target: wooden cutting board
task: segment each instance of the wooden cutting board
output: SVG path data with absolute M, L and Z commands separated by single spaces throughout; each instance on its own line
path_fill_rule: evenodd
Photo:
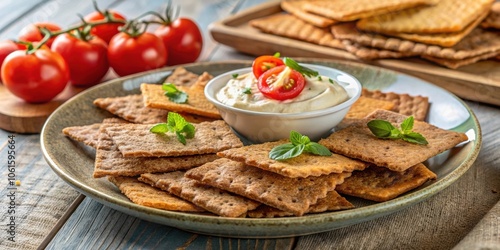
M 41 104 L 30 104 L 15 96 L 8 91 L 5 86 L 0 84 L 0 128 L 10 132 L 21 133 L 40 133 L 44 123 L 53 111 L 63 103 L 75 95 L 83 90 L 83 88 L 76 88 L 70 85 L 67 86 L 65 90 L 50 102 Z

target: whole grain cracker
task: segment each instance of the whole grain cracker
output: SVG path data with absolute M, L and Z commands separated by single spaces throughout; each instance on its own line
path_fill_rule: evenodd
M 124 124 L 109 126 L 105 127 L 106 131 L 111 137 L 124 157 L 155 157 L 182 156 L 204 154 L 213 154 L 226 149 L 244 146 L 239 138 L 233 133 L 228 125 L 221 120 L 210 122 L 202 122 L 194 125 L 196 131 L 194 137 L 190 139 L 186 139 L 186 146 L 178 141 L 175 134 L 158 134 L 150 132 L 151 125 L 143 124 Z
M 309 154 L 305 153 L 293 158 L 281 161 L 273 160 L 269 158 L 269 152 L 275 147 L 285 143 L 289 143 L 289 140 L 280 140 L 280 141 L 249 145 L 238 148 L 230 149 L 217 153 L 218 156 L 227 158 L 269 171 L 288 177 L 293 178 L 326 175 L 333 173 L 351 172 L 355 170 L 362 170 L 368 165 L 364 162 L 352 159 L 336 154 L 329 156 L 322 156 Z
M 165 82 L 170 83 L 172 83 L 178 86 L 184 86 L 189 87 L 193 85 L 198 79 L 198 75 L 187 70 L 184 67 L 180 66 L 175 68 L 171 75 L 168 76 L 165 80 Z
M 106 132 L 106 127 L 111 126 L 104 124 L 101 127 L 99 141 L 99 146 L 96 151 L 96 156 L 94 166 L 93 177 L 98 178 L 106 176 L 137 176 L 141 174 L 148 173 L 169 172 L 179 170 L 186 170 L 214 160 L 218 158 L 215 154 L 206 154 L 189 156 L 169 157 L 142 157 L 138 158 L 134 157 L 123 157 L 116 144 L 114 144 L 111 138 Z
M 138 179 L 141 181 L 168 192 L 188 201 L 215 214 L 225 217 L 244 217 L 248 211 L 257 208 L 260 204 L 260 203 L 210 186 L 204 185 L 193 179 L 184 177 L 184 172 L 180 171 L 175 171 L 175 172 L 160 174 L 144 174 Z
M 66 136 L 76 141 L 81 142 L 84 144 L 97 149 L 99 143 L 100 129 L 103 123 L 128 123 L 124 120 L 119 118 L 105 118 L 102 123 L 94 123 L 94 124 L 79 126 L 72 126 L 63 128 L 62 132 Z
M 488 15 L 485 19 L 481 24 L 481 27 L 486 28 L 496 29 L 500 29 L 500 2 L 496 1 L 498 2 L 493 3 L 493 4 L 490 11 Z
M 345 118 L 363 118 L 374 111 L 378 109 L 393 110 L 395 106 L 395 102 L 364 96 L 360 96 L 358 100 L 354 103 L 346 114 Z
M 180 86 L 176 87 L 180 90 L 184 92 L 188 95 L 188 99 L 187 103 L 176 103 L 169 100 L 165 95 L 161 85 L 157 84 L 151 84 L 143 83 L 140 87 L 144 102 L 144 106 L 151 108 L 165 109 L 170 111 L 186 113 L 198 115 L 216 119 L 220 119 L 221 117 L 216 107 L 209 101 L 205 97 L 203 89 L 199 88 L 192 88 Z
M 371 60 L 389 58 L 400 58 L 411 57 L 417 54 L 413 52 L 403 52 L 388 50 L 374 48 L 363 46 L 357 43 L 353 42 L 349 40 L 343 40 L 342 42 L 346 50 L 360 59 L 367 60 Z
M 304 10 L 304 5 L 309 1 L 299 0 L 283 0 L 280 4 L 281 8 L 285 11 L 289 13 L 306 22 L 318 27 L 323 28 L 330 26 L 335 23 L 338 23 L 334 19 L 327 18 L 308 12 Z
M 445 66 L 452 69 L 456 69 L 460 67 L 474 63 L 480 61 L 488 59 L 493 58 L 500 54 L 500 50 L 483 54 L 463 59 L 447 59 L 439 58 L 431 56 L 423 56 L 421 57 L 425 59 L 431 61 L 440 65 Z
M 429 101 L 428 97 L 419 95 L 415 95 L 415 96 L 403 93 L 387 92 L 383 92 L 379 90 L 369 90 L 363 87 L 361 95 L 362 96 L 382 100 L 393 102 L 395 106 L 392 109 L 392 111 L 405 115 L 410 116 L 414 116 L 415 119 L 423 121 L 426 117 L 429 109 Z
M 320 28 L 306 22 L 288 13 L 279 13 L 260 18 L 254 19 L 248 22 L 251 26 L 260 30 L 263 32 L 276 35 L 308 42 L 324 46 L 340 49 L 344 49 L 344 46 L 340 40 L 334 38 L 327 28 Z
M 135 178 L 114 176 L 115 177 L 108 177 L 108 180 L 117 186 L 125 196 L 126 196 L 134 203 L 140 205 L 166 210 L 188 212 L 202 212 L 204 210 L 190 203 L 168 193 L 150 186 L 139 181 Z
M 369 200 L 380 202 L 391 200 L 409 191 L 421 186 L 426 182 L 437 178 L 436 174 L 431 171 L 424 164 L 420 163 L 401 172 L 395 172 L 383 167 L 372 166 L 362 171 L 356 171 L 341 184 L 336 187 L 337 192 L 347 195 L 358 197 Z
M 432 56 L 440 58 L 453 59 L 457 60 L 472 57 L 491 52 L 500 50 L 500 35 L 495 32 L 491 32 L 480 28 L 476 28 L 469 34 L 452 47 L 444 47 L 415 42 L 399 38 L 384 36 L 379 34 L 363 32 L 355 28 L 355 24 L 351 22 L 332 26 L 331 31 L 336 38 L 349 40 L 364 46 L 402 52 L 412 52 L 418 55 Z
M 156 123 L 165 122 L 169 111 L 165 109 L 151 108 L 144 106 L 143 97 L 139 94 L 116 97 L 98 98 L 93 101 L 94 105 L 124 119 L 133 123 L 151 124 Z M 215 119 L 181 112 L 179 114 L 185 118 L 187 122 L 198 123 L 205 121 L 212 121 Z
M 306 2 L 303 7 L 305 11 L 306 11 L 320 15 L 343 22 L 357 20 L 357 19 L 369 17 L 397 11 L 423 5 L 431 5 L 436 2 L 433 0 L 380 0 L 376 1 L 370 0 L 337 0 L 333 1 L 315 0 L 313 1 L 304 1 Z
M 260 202 L 265 204 L 293 214 L 297 216 L 302 216 L 308 210 L 311 205 L 316 203 L 318 199 L 326 197 L 328 192 L 334 190 L 335 186 L 343 181 L 350 173 L 333 174 L 316 177 L 300 178 L 290 178 L 271 172 L 267 171 L 225 158 L 222 158 L 187 171 L 185 176 L 199 181 L 202 183 L 222 189 Z
M 399 140 L 380 139 L 373 135 L 366 124 L 369 120 L 380 119 L 389 121 L 396 127 L 400 127 L 400 125 L 407 116 L 390 111 L 382 110 L 377 110 L 364 119 L 366 122 L 349 126 L 333 133 L 328 137 L 319 141 L 319 143 L 325 146 L 333 152 L 372 163 L 378 166 L 386 167 L 394 171 L 403 171 L 436 155 L 454 147 L 461 142 L 467 141 L 468 137 L 464 133 L 442 129 L 422 121 L 414 121 L 413 131 L 422 134 L 429 143 L 426 145 L 416 144 L 397 139 Z
M 317 203 L 312 205 L 308 209 L 305 214 L 319 213 L 329 211 L 335 211 L 349 209 L 354 208 L 354 205 L 347 200 L 343 197 L 338 194 L 335 190 L 329 192 L 325 198 L 318 199 Z M 293 213 L 283 211 L 266 205 L 262 205 L 255 209 L 256 210 L 249 211 L 247 216 L 253 218 L 269 218 L 282 217 L 293 216 Z
M 357 22 L 357 27 L 363 30 L 381 33 L 418 33 L 422 34 L 435 33 L 449 33 L 462 31 L 482 15 L 488 12 L 494 0 L 464 0 L 460 1 L 452 0 L 440 0 L 435 5 L 423 7 L 412 8 L 396 12 L 374 16 L 362 19 Z

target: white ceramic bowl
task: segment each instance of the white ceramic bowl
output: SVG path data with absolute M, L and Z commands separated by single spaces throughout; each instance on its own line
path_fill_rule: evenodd
M 294 130 L 308 136 L 311 140 L 316 141 L 327 136 L 332 130 L 345 116 L 351 106 L 359 97 L 361 93 L 361 85 L 356 78 L 342 71 L 332 68 L 318 65 L 304 64 L 300 64 L 315 70 L 321 75 L 326 76 L 336 81 L 345 88 L 349 97 L 347 101 L 332 107 L 314 111 L 297 113 L 276 113 L 252 111 L 232 107 L 222 103 L 216 99 L 217 92 L 236 74 L 240 75 L 251 72 L 251 68 L 244 68 L 227 72 L 216 77 L 209 81 L 205 88 L 205 95 L 209 101 L 213 103 L 218 109 L 223 119 L 227 123 L 239 134 L 251 142 L 256 143 L 272 141 L 289 137 L 290 131 Z

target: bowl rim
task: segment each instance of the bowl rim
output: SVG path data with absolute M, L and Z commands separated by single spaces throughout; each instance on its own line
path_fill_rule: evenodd
M 286 118 L 294 118 L 313 117 L 320 116 L 336 112 L 352 106 L 353 103 L 359 99 L 362 91 L 362 86 L 359 80 L 352 75 L 336 68 L 320 65 L 305 63 L 300 64 L 312 68 L 321 68 L 335 72 L 339 75 L 345 75 L 354 81 L 348 85 L 354 85 L 356 90 L 357 90 L 353 96 L 349 96 L 349 99 L 341 103 L 334 106 L 318 110 L 309 111 L 297 113 L 278 113 L 247 110 L 226 105 L 215 98 L 216 90 L 210 91 L 212 85 L 219 80 L 240 71 L 251 72 L 252 67 L 246 67 L 225 72 L 209 80 L 204 89 L 204 94 L 207 99 L 216 106 L 228 110 L 241 113 L 252 116 L 262 116 L 266 117 L 273 116 L 278 116 Z M 212 91 L 214 95 L 211 94 Z

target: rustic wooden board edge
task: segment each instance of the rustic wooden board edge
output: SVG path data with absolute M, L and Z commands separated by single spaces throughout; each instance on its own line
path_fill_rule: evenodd
M 359 62 L 391 69 L 421 78 L 442 87 L 464 99 L 500 106 L 500 101 L 497 97 L 500 93 L 500 79 L 492 79 L 487 72 L 479 72 L 475 73 L 445 68 L 424 60 L 411 58 L 407 60 L 385 59 L 370 61 L 363 61 L 346 51 L 313 44 L 297 40 L 266 34 L 258 31 L 247 24 L 250 20 L 274 14 L 282 11 L 278 1 L 272 1 L 254 7 L 213 23 L 208 27 L 214 40 L 241 52 L 256 56 L 264 54 L 273 54 L 277 52 L 289 56 L 312 57 L 347 60 Z M 500 69 L 500 62 L 490 60 L 477 63 L 479 69 Z

